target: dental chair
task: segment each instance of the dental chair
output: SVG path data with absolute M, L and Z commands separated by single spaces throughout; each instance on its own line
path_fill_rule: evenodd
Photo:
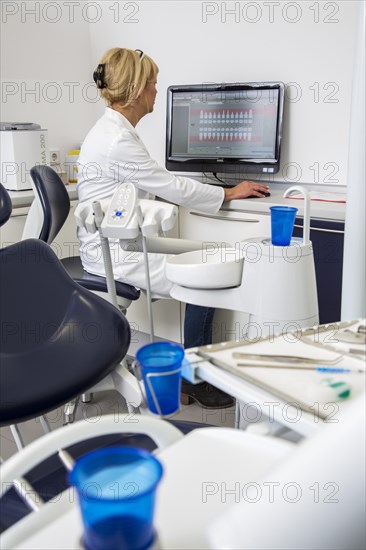
M 50 166 L 38 165 L 31 169 L 30 173 L 34 184 L 35 197 L 26 220 L 22 238 L 37 238 L 51 245 L 62 228 L 70 212 L 70 199 L 65 186 L 58 174 Z M 107 281 L 105 277 L 90 274 L 84 270 L 79 256 L 72 256 L 60 259 L 62 264 L 73 280 L 82 286 L 105 299 L 109 300 Z M 140 291 L 134 287 L 120 281 L 114 281 L 117 305 L 124 315 L 131 302 L 140 298 Z M 78 401 L 78 398 L 67 404 L 64 414 L 65 423 L 73 422 Z M 90 402 L 92 394 L 85 394 L 80 398 L 84 402 Z
M 113 372 L 126 355 L 130 341 L 130 327 L 123 314 L 106 301 L 83 288 L 69 276 L 50 247 L 41 240 L 28 239 L 0 250 L 1 290 L 1 354 L 0 425 L 12 425 L 41 415 L 58 407 L 93 386 Z M 11 215 L 11 199 L 0 183 L 1 209 L 0 221 L 3 225 Z

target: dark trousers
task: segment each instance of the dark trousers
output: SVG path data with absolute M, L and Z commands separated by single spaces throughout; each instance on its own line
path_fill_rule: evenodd
M 199 306 L 190 304 L 186 304 L 184 327 L 184 348 L 189 348 L 199 346 L 207 345 L 212 343 L 212 326 L 215 309 L 207 307 Z

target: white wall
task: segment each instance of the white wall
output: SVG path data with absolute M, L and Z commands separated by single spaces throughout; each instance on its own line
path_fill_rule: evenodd
M 180 1 L 145 1 L 119 2 L 110 0 L 101 2 L 74 2 L 73 23 L 70 2 L 2 2 L 2 64 L 1 73 L 3 93 L 1 119 L 38 122 L 49 129 L 51 147 L 59 147 L 63 153 L 81 142 L 88 129 L 104 109 L 101 101 L 94 102 L 94 88 L 88 87 L 93 69 L 106 49 L 117 46 L 141 49 L 153 57 L 160 67 L 159 92 L 154 113 L 140 122 L 138 130 L 153 156 L 160 162 L 164 163 L 165 133 L 165 103 L 166 89 L 170 84 L 194 83 L 281 80 L 288 85 L 288 97 L 286 102 L 282 170 L 275 179 L 308 183 L 346 184 L 349 116 L 352 78 L 352 62 L 358 2 L 349 0 L 305 2 L 277 1 L 222 2 Z M 39 22 L 35 22 L 35 16 L 25 10 L 39 10 Z M 36 86 L 39 96 L 23 93 Z M 59 101 L 51 101 L 62 90 Z M 69 97 L 73 88 L 75 98 Z M 10 14 L 16 8 L 18 13 Z
M 365 67 L 366 21 L 366 3 L 363 2 L 359 10 L 357 36 L 357 43 L 354 59 L 354 71 L 351 116 L 351 126 L 349 146 L 349 156 L 347 197 L 343 269 L 342 290 L 342 308 L 341 319 L 362 318 L 366 316 L 366 294 L 365 290 L 366 268 L 366 230 L 365 211 L 366 197 L 365 182 L 366 178 L 365 165 L 365 149 L 366 145 L 365 118 Z
M 352 78 L 352 59 L 358 2 L 347 1 L 332 2 L 245 2 L 157 1 L 135 2 L 121 3 L 119 23 L 113 23 L 110 8 L 116 2 L 103 2 L 104 17 L 91 28 L 91 54 L 96 63 L 107 48 L 118 46 L 141 49 L 153 57 L 160 67 L 159 92 L 154 114 L 142 120 L 138 128 L 152 155 L 160 162 L 164 162 L 165 116 L 165 90 L 170 84 L 279 80 L 289 84 L 285 113 L 282 172 L 275 179 L 317 183 L 346 184 L 349 116 Z M 293 169 L 286 170 L 286 163 L 293 163 Z
M 89 30 L 88 13 L 82 11 L 81 5 L 72 13 L 65 2 L 1 2 L 1 121 L 32 122 L 38 123 L 49 131 L 49 147 L 60 149 L 62 160 L 67 151 L 80 144 L 94 120 L 94 110 L 95 87 L 88 87 L 91 80 L 91 67 Z

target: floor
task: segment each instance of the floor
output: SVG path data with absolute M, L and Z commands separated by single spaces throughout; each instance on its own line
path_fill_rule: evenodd
M 103 414 L 113 414 L 117 416 L 128 412 L 124 400 L 116 391 L 111 391 L 94 394 L 92 402 L 87 404 L 80 403 L 76 412 L 76 420 L 81 419 L 89 419 L 93 417 L 97 417 Z M 181 406 L 181 411 L 172 417 L 175 420 L 185 420 L 199 422 L 216 426 L 234 427 L 235 411 L 235 407 L 224 409 L 207 410 L 194 403 L 188 406 Z M 44 433 L 41 425 L 39 419 L 33 419 L 19 425 L 19 429 L 25 445 L 29 444 L 33 440 L 39 437 Z M 0 429 L 0 455 L 4 461 L 15 453 L 17 449 L 9 427 L 4 427 Z M 62 426 L 63 424 L 63 407 L 51 412 L 46 415 L 47 420 L 52 430 Z
M 91 419 L 106 414 L 113 414 L 116 418 L 120 415 L 128 412 L 124 399 L 115 391 L 95 393 L 92 402 L 88 403 L 84 403 L 80 402 L 76 412 L 75 420 L 86 419 Z M 192 421 L 217 426 L 233 428 L 235 421 L 235 406 L 225 409 L 218 409 L 212 410 L 204 409 L 195 403 L 188 406 L 181 405 L 180 411 L 172 417 L 173 420 Z M 39 418 L 36 418 L 18 425 L 18 427 L 25 445 L 44 434 Z M 2 427 L 0 430 L 0 456 L 4 461 L 18 451 L 9 427 Z M 63 411 L 63 407 L 60 408 L 47 414 L 46 418 L 52 430 L 62 427 L 64 420 Z M 302 439 L 300 435 L 295 432 L 287 430 L 283 430 L 278 436 L 292 442 L 297 442 Z M 241 425 L 245 430 L 245 425 Z

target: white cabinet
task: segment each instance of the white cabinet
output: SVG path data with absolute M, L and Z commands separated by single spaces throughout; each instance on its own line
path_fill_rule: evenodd
M 1 227 L 0 232 L 0 240 L 1 248 L 5 247 L 20 241 L 21 239 L 24 226 L 26 218 L 29 208 L 22 208 L 14 209 L 10 218 L 5 225 Z
M 233 245 L 248 238 L 261 236 L 265 238 L 270 236 L 270 215 L 234 209 L 220 210 L 218 214 L 214 215 L 198 212 L 180 207 L 180 237 L 195 240 L 201 240 L 206 243 L 223 243 L 227 242 Z M 247 331 L 248 315 L 242 312 L 220 309 L 215 312 L 213 327 L 213 342 L 233 340 L 238 340 L 244 337 Z
M 254 212 L 246 212 L 234 209 L 220 210 L 219 213 L 214 215 L 195 211 L 190 209 L 180 208 L 180 237 L 185 238 L 219 243 L 226 242 L 234 244 L 248 238 L 260 236 L 266 237 L 270 235 L 270 216 L 265 214 L 258 214 Z
M 67 219 L 63 227 L 57 236 L 54 242 L 51 246 L 58 258 L 69 257 L 67 256 L 78 255 L 78 248 L 79 246 L 76 231 L 76 225 L 74 217 L 74 210 L 77 204 L 77 201 L 72 201 L 70 207 L 70 211 Z M 11 216 L 7 223 L 0 229 L 0 239 L 1 247 L 5 247 L 20 241 L 21 239 L 29 207 L 23 207 L 21 208 L 14 208 Z

